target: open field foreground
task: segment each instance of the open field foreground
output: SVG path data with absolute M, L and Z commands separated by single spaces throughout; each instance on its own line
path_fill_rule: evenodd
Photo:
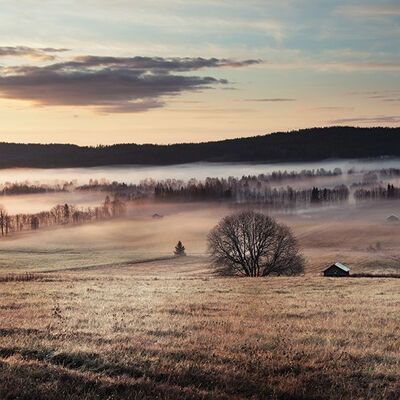
M 188 257 L 62 272 L 36 274 L 33 280 L 0 282 L 0 399 L 9 399 L 269 399 L 398 399 L 400 395 L 400 295 L 398 279 L 368 279 L 358 278 L 336 279 L 308 275 L 296 278 L 244 279 L 214 277 L 204 257 Z

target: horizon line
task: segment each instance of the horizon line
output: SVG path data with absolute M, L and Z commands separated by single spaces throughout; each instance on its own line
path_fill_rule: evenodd
M 247 136 L 241 136 L 230 138 L 223 138 L 214 140 L 204 141 L 183 142 L 161 143 L 151 143 L 147 142 L 143 143 L 129 142 L 118 142 L 111 144 L 100 144 L 81 145 L 76 143 L 64 142 L 16 142 L 0 141 L 0 144 L 17 145 L 30 145 L 49 146 L 53 145 L 68 146 L 72 146 L 82 148 L 87 148 L 110 147 L 124 145 L 147 146 L 154 146 L 165 147 L 181 145 L 211 144 L 216 143 L 233 141 L 243 139 L 248 139 L 264 137 L 266 136 L 280 134 L 289 134 L 318 129 L 327 130 L 340 128 L 345 129 L 386 129 L 393 130 L 400 129 L 400 126 L 368 126 L 346 125 L 330 125 L 328 126 L 316 126 L 305 128 L 294 129 L 285 131 L 275 131 L 267 133 Z

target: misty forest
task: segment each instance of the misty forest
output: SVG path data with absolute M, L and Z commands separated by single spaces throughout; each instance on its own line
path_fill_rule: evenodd
M 154 203 L 155 211 L 158 203 L 180 203 L 213 202 L 233 207 L 238 206 L 257 205 L 268 211 L 292 212 L 326 206 L 349 205 L 371 201 L 400 199 L 400 168 L 368 169 L 368 165 L 361 169 L 351 168 L 345 171 L 338 167 L 328 170 L 317 165 L 315 169 L 309 169 L 286 171 L 277 170 L 270 173 L 251 176 L 220 178 L 207 177 L 204 181 L 191 178 L 184 180 L 174 178 L 162 180 L 146 179 L 137 183 L 111 182 L 104 178 L 99 180 L 90 178 L 86 184 L 79 185 L 77 181 L 59 181 L 51 183 L 7 182 L 0 185 L 0 193 L 9 205 L 15 196 L 37 195 L 37 197 L 58 193 L 62 202 L 55 205 L 50 209 L 37 212 L 11 213 L 2 205 L 0 209 L 0 228 L 2 236 L 26 230 L 32 230 L 59 225 L 80 224 L 118 218 L 128 218 L 135 206 L 148 202 Z M 78 197 L 96 194 L 99 198 L 104 197 L 104 201 L 84 207 L 74 204 L 74 193 Z M 72 196 L 72 204 L 63 201 L 62 193 Z M 28 204 L 25 210 L 29 211 Z

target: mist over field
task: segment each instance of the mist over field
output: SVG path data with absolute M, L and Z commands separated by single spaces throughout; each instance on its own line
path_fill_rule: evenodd
M 21 195 L 0 196 L 0 205 L 4 207 L 8 212 L 13 214 L 24 213 L 35 213 L 51 209 L 54 206 L 58 204 L 73 204 L 80 207 L 87 207 L 97 205 L 104 200 L 105 194 L 93 192 L 88 193 L 84 192 L 80 193 L 67 191 L 60 193 L 31 194 Z
M 320 274 L 323 268 L 331 262 L 341 260 L 352 265 L 355 272 L 399 272 L 399 256 L 396 249 L 400 244 L 400 224 L 387 224 L 386 218 L 393 214 L 400 214 L 400 200 L 387 200 L 370 203 L 356 203 L 352 197 L 348 202 L 284 210 L 272 209 L 260 204 L 250 206 L 244 203 L 213 201 L 174 201 L 164 202 L 149 198 L 127 203 L 126 215 L 120 218 L 87 224 L 44 228 L 34 232 L 23 232 L 0 239 L 0 267 L 3 273 L 15 271 L 44 271 L 89 268 L 102 265 L 106 267 L 116 263 L 132 262 L 172 257 L 174 244 L 179 240 L 183 240 L 189 255 L 203 257 L 207 264 L 207 234 L 214 225 L 227 214 L 249 208 L 268 213 L 288 225 L 299 239 L 302 250 L 306 256 L 306 273 Z M 1 204 L 10 213 L 33 213 L 50 210 L 54 205 L 67 203 L 80 208 L 99 206 L 109 193 L 95 190 L 81 191 L 72 190 L 54 193 L 2 196 Z M 292 171 L 301 171 L 308 168 L 344 168 L 343 174 L 336 176 L 325 176 L 271 182 L 271 187 L 285 187 L 290 184 L 293 188 L 330 187 L 362 181 L 365 173 L 378 167 L 377 161 L 347 161 L 343 163 L 331 161 L 326 163 L 290 165 Z M 124 167 L 96 170 L 100 181 L 108 181 L 111 177 L 140 180 L 146 179 L 150 168 L 140 169 Z M 203 168 L 199 165 L 158 168 L 160 178 L 175 171 L 175 177 L 190 177 Z M 228 173 L 259 172 L 278 172 L 277 165 L 244 165 L 240 172 L 237 165 Z M 72 171 L 73 180 L 97 179 L 88 171 Z M 387 160 L 381 168 L 400 166 L 400 160 Z M 218 173 L 220 166 L 209 166 L 202 173 Z M 66 178 L 71 171 L 59 170 L 57 179 Z M 51 175 L 43 182 L 49 182 L 55 177 Z M 398 182 L 398 178 L 391 178 L 389 182 Z M 153 219 L 154 214 L 161 215 L 160 219 Z M 38 175 L 32 175 L 37 182 Z M 37 174 L 36 169 L 29 174 Z M 28 174 L 20 177 L 26 179 Z
M 138 184 L 141 180 L 148 179 L 160 180 L 167 179 L 177 179 L 188 180 L 192 178 L 203 180 L 208 177 L 214 177 L 227 178 L 231 176 L 238 177 L 245 175 L 252 175 L 267 174 L 276 171 L 288 171 L 315 170 L 321 168 L 328 169 L 340 168 L 345 172 L 352 169 L 359 171 L 365 171 L 386 168 L 395 168 L 400 166 L 400 158 L 383 158 L 379 159 L 330 160 L 315 162 L 289 163 L 274 163 L 270 164 L 260 163 L 197 163 L 166 166 L 116 166 L 81 168 L 33 169 L 28 168 L 0 169 L 0 182 L 20 182 L 27 181 L 32 182 L 51 183 L 59 181 L 76 181 L 80 184 L 86 184 L 92 179 L 113 181 Z

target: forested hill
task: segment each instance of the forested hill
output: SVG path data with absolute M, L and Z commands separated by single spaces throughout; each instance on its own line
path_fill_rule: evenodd
M 333 158 L 358 158 L 384 156 L 400 156 L 400 128 L 372 128 L 331 127 L 327 128 L 316 128 L 284 133 L 275 133 L 262 136 L 193 144 L 153 145 L 120 144 L 111 146 L 83 147 L 67 144 L 26 144 L 0 143 L 0 167 L 79 167 L 124 164 L 131 164 L 164 165 L 203 161 L 224 162 L 264 161 L 268 162 L 279 161 L 309 161 Z

